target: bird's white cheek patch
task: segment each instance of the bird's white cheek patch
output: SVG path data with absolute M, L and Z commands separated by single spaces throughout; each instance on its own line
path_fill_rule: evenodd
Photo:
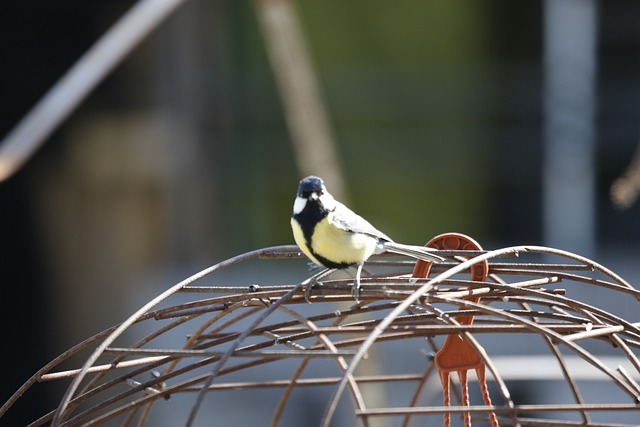
M 326 210 L 331 211 L 335 210 L 336 204 L 335 200 L 332 195 L 328 193 L 325 193 L 320 196 L 320 201 Z
M 296 197 L 295 202 L 294 200 L 293 212 L 294 214 L 298 214 L 302 212 L 304 209 L 306 205 L 307 201 L 307 199 L 300 197 Z

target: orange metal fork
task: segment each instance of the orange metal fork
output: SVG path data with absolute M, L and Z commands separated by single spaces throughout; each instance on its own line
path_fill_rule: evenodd
M 460 382 L 463 406 L 470 406 L 467 371 L 471 369 L 475 369 L 477 377 L 481 390 L 484 402 L 488 406 L 492 405 L 487 386 L 485 374 L 485 364 L 475 348 L 461 335 L 448 335 L 442 347 L 435 356 L 435 364 L 438 369 L 443 388 L 444 405 L 450 407 L 450 372 L 457 372 Z M 482 250 L 479 244 L 469 237 L 458 233 L 445 233 L 434 238 L 424 246 L 444 250 Z M 471 279 L 475 281 L 486 281 L 489 268 L 487 260 L 471 268 Z M 414 268 L 412 276 L 416 278 L 426 278 L 429 274 L 432 263 L 418 260 Z M 455 316 L 456 321 L 462 325 L 471 325 L 474 319 L 472 315 Z M 489 416 L 492 427 L 499 427 L 495 413 L 489 411 Z M 471 418 L 470 413 L 464 412 L 464 427 L 471 427 Z M 451 423 L 450 413 L 444 413 L 444 427 L 450 427 Z M 478 302 L 480 297 L 469 297 L 468 300 Z M 462 306 L 460 310 L 466 310 Z

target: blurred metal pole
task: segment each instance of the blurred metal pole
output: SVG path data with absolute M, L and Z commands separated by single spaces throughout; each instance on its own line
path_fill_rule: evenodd
M 289 0 L 258 0 L 254 2 L 261 26 L 267 49 L 285 111 L 286 120 L 290 131 L 298 168 L 301 175 L 321 174 L 334 195 L 338 200 L 346 200 L 346 191 L 341 160 L 338 154 L 328 116 L 305 42 L 305 38 L 294 8 Z
M 152 31 L 185 0 L 140 0 L 124 15 L 76 62 L 11 131 L 2 142 L 0 146 L 0 181 L 6 179 L 18 170 L 103 79 L 128 55 L 130 51 Z
M 543 189 L 543 213 L 544 241 L 547 246 L 562 248 L 592 257 L 596 249 L 595 224 L 595 163 L 594 159 L 595 133 L 594 129 L 597 19 L 597 2 L 593 0 L 544 0 L 544 120 Z
M 615 206 L 620 209 L 628 209 L 635 203 L 640 193 L 640 143 L 639 143 L 629 165 L 623 174 L 617 179 L 613 183 L 610 190 L 610 196 Z

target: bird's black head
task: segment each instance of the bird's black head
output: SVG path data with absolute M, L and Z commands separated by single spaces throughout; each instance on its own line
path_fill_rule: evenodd
M 300 181 L 297 193 L 297 196 L 302 198 L 307 199 L 313 194 L 319 196 L 323 194 L 326 190 L 323 180 L 319 177 L 315 176 L 308 176 Z
M 325 216 L 329 212 L 335 210 L 336 206 L 336 202 L 326 188 L 322 179 L 316 176 L 309 176 L 300 181 L 294 205 L 294 215 L 300 214 L 304 211 L 309 215 L 321 217 Z

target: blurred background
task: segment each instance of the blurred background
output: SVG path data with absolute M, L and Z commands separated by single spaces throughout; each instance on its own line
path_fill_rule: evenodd
M 640 140 L 640 3 L 634 0 L 476 1 L 297 0 L 294 5 L 327 124 L 323 131 L 333 150 L 331 165 L 305 166 L 286 95 L 260 14 L 269 2 L 190 0 L 174 12 L 105 79 L 19 172 L 0 184 L 0 270 L 3 283 L 0 316 L 3 376 L 0 398 L 2 402 L 42 365 L 79 341 L 118 322 L 179 279 L 228 257 L 260 247 L 293 243 L 288 222 L 298 180 L 309 172 L 327 176 L 345 201 L 399 242 L 421 244 L 444 231 L 467 233 L 488 248 L 525 244 L 543 244 L 569 250 L 601 261 L 635 285 L 639 276 L 640 205 L 618 209 L 610 197 L 610 186 L 627 171 Z M 0 4 L 1 80 L 0 137 L 8 132 L 61 76 L 135 2 L 119 0 L 105 2 L 27 0 Z M 30 406 L 8 411 L 9 424 L 50 407 L 60 398 L 36 392 L 29 397 Z

